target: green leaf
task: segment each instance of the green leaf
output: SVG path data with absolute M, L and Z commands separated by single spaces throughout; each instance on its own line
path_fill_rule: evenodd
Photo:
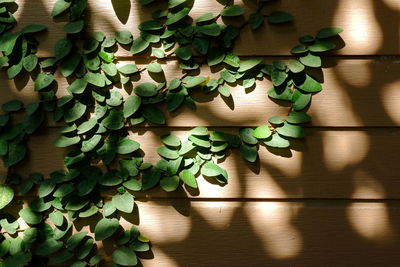
M 95 239 L 96 241 L 100 241 L 110 237 L 117 231 L 120 225 L 118 219 L 114 218 L 110 219 L 106 218 L 103 218 L 96 224 L 94 232 L 95 234 Z
M 137 142 L 128 138 L 122 138 L 118 143 L 117 149 L 117 153 L 120 154 L 129 154 L 139 149 L 140 148 L 140 144 Z
M 145 106 L 143 109 L 142 113 L 144 117 L 145 118 L 149 121 L 156 124 L 165 124 L 165 119 L 163 114 L 161 110 L 154 106 Z
M 39 91 L 49 86 L 54 81 L 54 77 L 52 74 L 48 74 L 43 72 L 40 72 L 35 81 L 35 91 Z
M 303 45 L 298 45 L 296 46 L 291 49 L 291 53 L 294 54 L 302 54 L 307 52 L 308 51 L 308 47 Z
M 168 8 L 171 9 L 176 7 L 186 2 L 186 0 L 169 0 L 168 3 Z
M 49 219 L 55 224 L 53 225 L 60 226 L 63 224 L 64 221 L 64 217 L 63 214 L 59 211 L 55 211 L 49 214 Z
M 288 62 L 288 66 L 291 72 L 296 73 L 302 72 L 305 68 L 303 64 L 302 64 L 297 60 L 296 60 L 293 59 Z
M 13 189 L 5 185 L 0 184 L 0 210 L 4 208 L 6 206 L 12 201 L 14 197 L 14 193 Z
M 38 224 L 42 221 L 42 217 L 40 214 L 36 213 L 32 210 L 29 208 L 23 208 L 25 209 L 21 209 L 18 214 L 19 214 L 19 216 L 23 218 L 26 223 L 31 224 L 33 225 Z
M 311 100 L 312 94 L 308 93 L 303 93 L 298 90 L 295 90 L 292 98 L 293 104 L 293 109 L 297 111 L 303 110 L 310 102 Z
M 223 174 L 223 169 L 214 163 L 210 162 L 206 162 L 201 169 L 201 174 L 205 176 L 211 177 L 215 177 L 220 175 Z
M 152 73 L 159 73 L 163 72 L 163 70 L 160 64 L 156 62 L 154 62 L 150 63 L 147 67 L 147 70 Z
M 38 61 L 38 57 L 36 55 L 32 54 L 31 54 L 27 56 L 23 59 L 23 65 L 26 71 L 31 72 L 34 70 L 37 65 Z
M 90 253 L 94 245 L 94 242 L 92 238 L 89 238 L 83 243 L 77 247 L 76 251 L 76 255 L 75 253 L 77 259 L 81 260 L 87 257 Z M 85 267 L 87 263 L 83 262 L 76 262 L 79 263 L 77 266 L 71 265 L 71 267 Z
M 108 52 L 103 50 L 103 49 L 97 54 L 107 63 L 111 63 L 113 62 L 115 58 L 115 54 L 112 52 Z
M 277 24 L 289 22 L 293 20 L 294 19 L 293 15 L 292 15 L 289 13 L 281 11 L 273 11 L 268 17 L 268 22 L 273 24 Z
M 240 69 L 239 67 L 238 72 L 244 72 L 253 68 L 260 64 L 263 60 L 262 58 L 252 58 L 240 63 Z
M 223 61 L 225 63 L 235 68 L 239 67 L 240 63 L 240 61 L 239 57 L 234 54 L 230 53 L 228 53 Z
M 153 167 L 148 170 L 143 172 L 142 179 L 143 190 L 147 190 L 157 185 L 160 180 L 161 176 L 161 170 L 155 167 Z
M 139 24 L 138 27 L 140 30 L 144 31 L 159 30 L 163 28 L 162 24 L 159 21 L 155 20 L 147 20 L 149 21 L 145 21 Z
M 183 60 L 189 60 L 192 56 L 192 50 L 190 46 L 182 46 L 175 49 L 174 52 L 175 53 L 177 57 L 181 58 Z
M 254 145 L 258 143 L 257 137 L 256 139 L 253 134 L 254 132 L 255 131 L 251 128 L 241 128 L 239 134 L 240 132 L 240 137 L 243 141 L 244 142 L 248 144 L 253 145 Z
M 253 135 L 255 138 L 260 139 L 265 139 L 269 137 L 272 133 L 269 127 L 265 125 L 261 126 L 259 126 L 254 130 Z
M 267 146 L 275 148 L 288 148 L 290 145 L 289 141 L 286 139 L 282 138 L 279 134 L 275 133 L 268 138 L 264 140 L 264 144 Z
M 75 121 L 82 117 L 85 113 L 87 108 L 86 105 L 78 101 L 77 100 L 74 104 L 74 106 L 66 110 L 64 114 L 64 118 L 67 123 Z
M 135 87 L 134 90 L 137 95 L 144 97 L 150 97 L 156 95 L 158 91 L 158 87 L 154 84 L 149 82 L 145 82 Z
M 207 54 L 207 63 L 209 66 L 213 66 L 217 65 L 223 61 L 225 57 L 225 52 L 222 48 L 216 47 L 210 47 Z
M 141 98 L 137 96 L 129 96 L 124 103 L 123 108 L 124 117 L 127 118 L 134 114 L 139 108 L 141 104 Z
M 173 150 L 168 148 L 164 146 L 157 148 L 157 153 L 161 156 L 168 159 L 177 159 L 179 156 L 179 154 L 177 150 Z
M 220 75 L 222 79 L 229 83 L 235 83 L 236 81 L 235 75 L 231 74 L 228 70 L 223 70 L 225 71 L 220 72 Z
M 258 28 L 263 24 L 264 20 L 264 16 L 262 14 L 258 13 L 253 13 L 249 15 L 249 21 L 248 21 L 250 26 L 252 30 L 254 30 Z
M 123 246 L 122 246 L 118 248 L 112 253 L 112 258 L 113 262 L 119 265 L 124 266 L 133 266 L 137 265 L 138 261 L 137 262 L 137 257 L 134 251 L 127 247 Z
M 62 184 L 53 194 L 54 197 L 65 197 L 65 196 L 70 194 L 71 193 L 75 190 L 75 188 L 73 184 L 65 183 L 67 184 Z
M 332 42 L 325 40 L 316 40 L 313 44 L 309 46 L 309 50 L 312 52 L 324 52 L 332 50 L 336 48 L 336 44 Z
M 179 176 L 175 175 L 171 176 L 167 176 L 162 178 L 160 182 L 160 186 L 167 192 L 171 192 L 176 190 L 179 185 L 179 180 L 180 182 Z
M 24 28 L 19 32 L 23 34 L 32 33 L 36 33 L 42 31 L 47 30 L 47 26 L 39 24 L 32 24 L 24 27 Z
M 197 188 L 198 187 L 196 178 L 192 172 L 188 170 L 182 170 L 184 171 L 180 172 L 179 176 L 185 184 L 193 188 Z
M 78 33 L 82 31 L 85 23 L 84 20 L 80 20 L 76 21 L 70 22 L 64 25 L 64 31 L 69 34 L 74 34 Z
M 221 95 L 225 97 L 229 97 L 231 96 L 230 89 L 228 86 L 224 85 L 218 87 L 218 91 Z
M 316 93 L 321 91 L 322 89 L 322 85 L 308 74 L 307 74 L 300 76 L 293 79 L 296 86 L 300 89 L 305 92 L 312 93 Z
M 243 14 L 244 12 L 243 8 L 241 6 L 237 5 L 232 5 L 225 7 L 220 13 L 221 16 L 229 17 L 234 16 L 238 16 Z
M 123 183 L 123 186 L 130 190 L 135 191 L 140 191 L 142 188 L 142 186 L 138 180 L 134 179 L 131 179 Z
M 284 120 L 279 116 L 273 116 L 268 119 L 268 120 L 271 124 L 278 125 L 283 124 L 284 122 Z
M 251 162 L 255 162 L 257 159 L 258 155 L 258 151 L 256 146 L 251 146 L 244 144 L 243 143 L 240 147 L 240 152 L 243 158 L 248 161 Z
M 101 65 L 101 69 L 108 75 L 112 77 L 113 76 L 117 75 L 118 71 L 116 65 L 113 63 L 109 63 L 107 64 L 103 64 Z
M 111 130 L 116 130 L 121 129 L 124 125 L 124 119 L 123 112 L 119 110 L 113 109 L 112 109 L 107 117 L 104 118 L 102 122 L 103 126 Z
M 288 74 L 284 71 L 282 71 L 275 69 L 271 72 L 271 79 L 274 85 L 275 86 L 279 86 L 283 84 L 286 80 L 288 76 Z
M 7 102 L 3 104 L 2 104 L 1 108 L 6 112 L 13 112 L 18 111 L 22 108 L 23 104 L 20 100 L 12 100 Z
M 299 38 L 298 40 L 302 43 L 311 43 L 315 41 L 313 40 L 315 40 L 313 36 L 309 35 L 305 35 L 300 37 Z
M 44 241 L 44 242 L 39 244 L 36 249 L 35 252 L 36 255 L 45 256 L 49 255 L 56 252 L 57 251 L 63 246 L 63 242 L 59 241 L 57 241 L 53 238 L 49 238 Z
M 206 81 L 206 77 L 200 76 L 188 76 L 183 79 L 183 83 L 184 83 L 186 88 L 192 88 L 200 85 L 204 82 Z
M 319 39 L 324 39 L 332 37 L 338 35 L 342 32 L 343 32 L 343 29 L 336 27 L 327 27 L 322 29 L 318 32 L 316 37 Z
M 120 211 L 127 213 L 132 213 L 134 206 L 134 199 L 132 195 L 128 192 L 124 192 L 123 194 L 118 194 L 113 196 L 112 199 L 112 203 L 114 207 Z
M 186 140 L 182 142 L 182 145 L 180 151 L 179 149 L 179 154 L 182 155 L 186 154 L 193 150 L 196 147 L 188 140 Z
M 102 138 L 103 137 L 99 134 L 96 134 L 91 137 L 83 141 L 82 144 L 81 151 L 86 153 L 87 152 L 91 151 L 96 148 L 97 145 L 101 142 Z
M 14 142 L 10 142 L 12 143 L 9 143 L 8 153 L 7 157 L 4 158 L 4 166 L 5 168 L 9 168 L 11 166 L 15 165 L 20 162 L 24 159 L 27 151 L 27 149 L 24 145 L 18 144 Z
M 128 45 L 128 44 L 132 43 L 132 35 L 130 31 L 126 30 L 121 30 L 123 31 L 119 31 L 115 32 L 115 38 L 117 42 L 124 45 Z
M 310 53 L 309 52 L 306 56 L 300 57 L 300 62 L 306 66 L 311 67 L 321 67 L 321 58 L 318 56 L 314 55 Z
M 69 39 L 65 38 L 62 38 L 57 41 L 54 48 L 54 54 L 57 60 L 59 60 L 63 58 L 69 54 L 72 48 L 72 43 Z
M 299 124 L 306 123 L 311 121 L 311 117 L 307 114 L 305 112 L 291 111 L 286 119 L 286 121 L 292 124 Z
M 214 23 L 206 25 L 200 26 L 199 25 L 198 30 L 199 32 L 205 34 L 203 35 L 214 36 L 219 36 L 221 33 L 221 28 L 218 24 Z
M 169 12 L 171 13 L 168 13 L 166 22 L 164 23 L 169 26 L 181 20 L 186 17 L 189 13 L 190 9 L 188 8 L 184 8 L 179 11 L 175 13 Z
M 59 147 L 67 147 L 76 144 L 80 142 L 80 137 L 78 136 L 71 137 L 67 137 L 62 135 L 63 136 L 58 137 L 53 143 L 54 146 Z
M 77 132 L 79 135 L 84 134 L 88 132 L 94 128 L 97 124 L 97 120 L 96 118 L 92 118 L 87 121 L 86 121 L 79 125 L 78 129 L 77 127 Z
M 289 124 L 290 123 L 286 123 L 281 127 L 279 127 L 276 129 L 279 134 L 286 137 L 299 138 L 303 138 L 305 135 L 304 129 L 301 126 Z
M 193 142 L 196 146 L 198 146 L 206 148 L 210 148 L 211 146 L 211 144 L 207 136 L 207 138 L 202 137 L 204 136 L 199 136 L 191 135 L 189 138 L 189 140 Z
M 163 135 L 161 138 L 162 142 L 166 145 L 174 147 L 177 147 L 181 145 L 181 141 L 180 140 L 176 135 L 172 134 L 166 134 L 168 135 Z
M 192 129 L 191 129 L 189 133 L 192 135 L 207 136 L 209 135 L 208 130 L 206 127 L 202 126 L 197 126 L 199 127 L 196 127 Z
M 16 32 L 14 33 L 8 32 L 6 33 L 0 37 L 0 51 L 3 51 L 5 56 L 9 56 L 13 51 L 16 43 L 19 37 L 20 37 L 20 33 Z
M 126 75 L 130 75 L 138 71 L 138 70 L 135 64 L 127 64 L 123 65 L 124 66 L 118 68 L 118 71 L 123 74 Z
M 72 2 L 67 1 L 63 0 L 57 0 L 51 12 L 51 16 L 54 17 L 59 15 L 65 11 L 69 8 Z
M 211 13 L 205 13 L 201 15 L 194 21 L 198 24 L 205 22 L 207 22 L 215 19 L 215 16 Z
M 145 40 L 141 37 L 138 37 L 133 41 L 130 52 L 134 55 L 139 53 L 145 50 L 150 44 L 149 42 Z

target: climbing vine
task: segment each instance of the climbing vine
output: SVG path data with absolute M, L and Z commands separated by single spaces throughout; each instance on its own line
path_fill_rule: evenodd
M 134 213 L 134 193 L 159 186 L 168 193 L 183 185 L 197 189 L 197 177 L 201 175 L 212 179 L 221 184 L 228 183 L 228 173 L 218 163 L 225 158 L 229 149 L 238 149 L 246 162 L 256 162 L 260 147 L 290 149 L 291 139 L 306 137 L 303 125 L 311 120 L 306 111 L 314 94 L 322 91 L 322 84 L 311 74 L 313 69 L 321 67 L 323 53 L 337 48 L 334 39 L 342 30 L 338 28 L 322 28 L 315 36 L 307 35 L 299 38 L 300 43 L 291 50 L 293 57 L 285 61 L 277 60 L 267 64 L 263 58 L 242 59 L 233 53 L 235 41 L 243 28 L 248 27 L 255 31 L 264 24 L 275 28 L 277 24 L 292 23 L 293 15 L 283 11 L 273 11 L 265 15 L 264 10 L 270 1 L 260 1 L 257 9 L 246 16 L 242 7 L 228 0 L 218 14 L 206 13 L 193 20 L 190 16 L 190 1 L 182 0 L 159 1 L 155 0 L 139 0 L 140 5 L 156 5 L 162 8 L 152 13 L 152 19 L 139 24 L 140 36 L 133 36 L 128 29 L 115 32 L 114 36 L 106 36 L 103 32 L 87 33 L 85 19 L 87 0 L 56 0 L 51 17 L 65 17 L 70 20 L 64 25 L 65 37 L 56 42 L 53 57 L 42 59 L 37 56 L 39 43 L 35 38 L 36 33 L 48 30 L 46 26 L 33 24 L 16 31 L 14 13 L 17 7 L 14 0 L 0 0 L 0 66 L 5 68 L 9 79 L 14 79 L 24 72 L 30 73 L 34 80 L 34 88 L 24 88 L 37 92 L 41 100 L 25 105 L 17 99 L 1 105 L 3 113 L 0 117 L 0 155 L 8 172 L 5 182 L 0 188 L 0 223 L 1 229 L 0 250 L 0 266 L 44 266 L 58 264 L 77 266 L 97 266 L 105 256 L 98 253 L 95 241 L 115 242 L 110 257 L 117 266 L 132 266 L 137 264 L 139 253 L 150 250 L 149 239 L 134 226 L 124 230 L 118 221 L 122 213 Z M 196 102 L 192 95 L 195 90 L 205 93 L 217 92 L 224 98 L 230 97 L 232 86 L 238 84 L 245 88 L 254 88 L 263 79 L 271 79 L 273 87 L 266 92 L 271 99 L 289 102 L 287 117 L 276 116 L 265 118 L 266 124 L 253 128 L 241 128 L 238 134 L 210 131 L 205 127 L 197 127 L 189 131 L 189 137 L 182 140 L 171 133 L 160 137 L 164 145 L 156 150 L 161 158 L 156 164 L 144 162 L 140 144 L 129 136 L 129 129 L 145 124 L 166 124 L 165 113 L 179 110 L 183 104 L 196 110 Z M 53 144 L 68 151 L 64 159 L 65 170 L 56 170 L 47 177 L 39 173 L 31 173 L 28 178 L 19 176 L 17 166 L 26 158 L 28 137 L 53 120 L 58 126 L 59 136 Z M 122 88 L 128 87 L 146 71 L 153 77 L 163 73 L 163 66 L 159 62 L 167 59 L 177 59 L 184 74 L 180 77 L 169 77 L 151 82 L 138 82 L 131 94 L 124 96 Z M 153 61 L 141 69 L 134 63 L 124 64 L 118 60 L 115 52 L 123 48 L 133 55 L 144 55 Z M 85 231 L 72 233 L 75 222 L 87 223 L 95 220 L 94 234 Z M 239 26 L 221 24 L 221 17 L 239 17 L 247 17 L 246 22 Z M 56 96 L 57 76 L 69 79 L 64 96 Z M 216 66 L 220 67 L 216 78 L 196 74 L 198 70 Z M 21 196 L 29 196 L 31 200 L 16 211 L 13 207 L 21 203 Z

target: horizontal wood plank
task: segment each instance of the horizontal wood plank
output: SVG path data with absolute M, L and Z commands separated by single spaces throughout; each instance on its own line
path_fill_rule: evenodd
M 266 23 L 259 29 L 253 32 L 248 27 L 244 28 L 239 39 L 236 44 L 235 52 L 241 55 L 287 55 L 292 47 L 298 43 L 297 38 L 306 34 L 315 34 L 320 28 L 332 26 L 342 27 L 344 31 L 342 35 L 346 45 L 339 53 L 343 55 L 366 55 L 399 54 L 399 41 L 393 35 L 399 36 L 398 23 L 400 5 L 398 1 L 392 0 L 379 1 L 367 0 L 329 0 L 325 1 L 315 0 L 284 0 L 272 2 L 266 5 L 261 13 L 268 14 L 274 10 L 282 10 L 292 13 L 295 17 L 295 21 L 286 25 L 271 26 Z M 137 26 L 140 22 L 151 19 L 151 12 L 157 8 L 142 7 L 135 1 L 89 0 L 89 12 L 87 17 L 90 31 L 102 31 L 112 36 L 115 31 L 127 29 L 133 32 L 136 38 L 139 34 Z M 41 43 L 39 56 L 52 56 L 54 44 L 59 39 L 65 36 L 63 29 L 66 19 L 57 19 L 53 22 L 49 14 L 56 0 L 18 0 L 19 9 L 16 14 L 20 27 L 33 23 L 43 24 L 49 27 L 48 32 L 39 37 Z M 202 1 L 196 0 L 190 14 L 194 19 L 207 12 L 211 12 L 217 15 L 223 7 L 218 1 L 206 0 Z M 235 3 L 244 7 L 246 16 L 257 9 L 254 1 L 235 1 Z M 232 24 L 242 24 L 245 18 L 237 18 L 233 19 L 225 19 L 223 23 Z M 122 49 L 117 53 L 122 56 L 130 55 L 127 50 Z
M 198 178 L 199 190 L 181 189 L 172 193 L 166 193 L 159 189 L 155 189 L 135 194 L 141 198 L 206 198 L 217 199 L 228 198 L 267 199 L 308 198 L 370 199 L 398 199 L 400 195 L 400 182 L 398 175 L 400 168 L 398 161 L 398 152 L 400 148 L 400 129 L 390 129 L 340 130 L 336 131 L 308 129 L 306 139 L 293 142 L 293 150 L 272 150 L 261 146 L 259 150 L 259 160 L 253 164 L 245 162 L 241 157 L 238 150 L 232 150 L 221 166 L 227 169 L 230 177 L 228 185 L 222 186 L 218 185 L 210 179 Z M 41 172 L 47 174 L 55 170 L 62 169 L 65 150 L 61 149 L 55 149 L 51 143 L 59 136 L 53 131 L 43 132 L 39 135 L 31 137 L 28 145 L 30 153 L 27 162 L 14 170 L 26 176 L 31 172 Z M 187 134 L 187 130 L 155 129 L 142 129 L 131 131 L 131 138 L 139 142 L 145 154 L 145 160 L 155 164 L 160 158 L 155 150 L 161 145 L 160 136 L 171 132 L 183 137 Z M 237 133 L 237 129 L 219 129 L 228 132 Z
M 209 202 L 197 201 L 168 200 L 166 201 L 136 202 L 140 214 L 121 214 L 120 224 L 128 230 L 132 224 L 139 225 L 140 232 L 152 240 L 152 253 L 139 253 L 143 267 L 158 266 L 172 267 L 183 266 L 348 266 L 349 262 L 355 266 L 395 266 L 399 261 L 400 238 L 398 228 L 400 221 L 400 205 L 396 202 L 365 202 L 335 201 L 269 202 L 213 201 Z M 101 216 L 95 216 L 88 219 L 79 219 L 74 222 L 75 227 L 74 231 L 88 231 L 92 235 L 94 227 Z M 114 246 L 114 240 L 108 239 L 97 244 L 101 252 L 109 262 Z
M 397 61 L 390 58 L 385 58 L 381 60 L 346 60 L 331 58 L 325 61 L 328 68 L 324 69 L 324 77 L 319 73 L 315 73 L 323 83 L 324 90 L 314 96 L 309 113 L 313 118 L 312 126 L 340 127 L 379 126 L 400 126 L 400 98 L 398 76 L 400 65 Z M 222 98 L 216 93 L 206 94 L 199 90 L 193 91 L 193 95 L 198 103 L 195 111 L 185 106 L 170 114 L 166 112 L 167 125 L 173 127 L 187 127 L 203 125 L 208 126 L 258 126 L 266 123 L 268 118 L 275 115 L 287 115 L 288 107 L 283 103 L 277 103 L 268 98 L 266 91 L 272 87 L 270 80 L 258 81 L 256 89 L 246 90 L 239 85 L 231 90 L 232 98 Z M 0 80 L 5 81 L 0 84 L 0 103 L 16 98 L 28 103 L 37 99 L 37 94 L 33 89 L 33 78 L 26 75 L 21 76 L 17 79 L 8 81 L 3 70 L 0 74 Z M 165 79 L 169 81 L 183 76 L 176 61 L 168 61 L 163 63 L 164 75 L 152 76 L 158 81 Z M 146 71 L 139 75 L 134 76 L 132 86 L 119 87 L 115 88 L 126 96 L 133 93 L 133 88 L 138 82 L 153 81 Z M 67 94 L 66 89 L 68 85 L 66 79 L 58 75 L 57 95 L 61 96 Z M 204 67 L 200 74 L 205 76 L 219 77 L 217 74 Z M 144 67 L 147 62 L 139 61 L 139 67 Z M 132 61 L 122 61 L 121 65 Z M 266 63 L 272 60 L 267 58 Z

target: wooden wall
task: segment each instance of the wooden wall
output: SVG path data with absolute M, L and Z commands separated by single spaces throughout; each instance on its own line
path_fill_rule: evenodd
M 400 60 L 400 0 L 277 0 L 264 11 L 276 9 L 285 10 L 295 15 L 295 23 L 282 26 L 264 26 L 255 32 L 245 29 L 235 49 L 240 56 L 264 56 L 268 59 L 288 55 L 289 49 L 297 43 L 297 37 L 309 33 L 313 34 L 321 27 L 338 26 L 343 28 L 344 48 L 326 59 L 324 74 L 324 91 L 314 97 L 310 112 L 314 121 L 307 131 L 306 141 L 298 142 L 290 153 L 276 155 L 265 149 L 260 149 L 260 161 L 250 165 L 234 153 L 222 164 L 227 168 L 231 178 L 228 185 L 221 187 L 199 178 L 199 191 L 181 191 L 169 194 L 156 190 L 146 192 L 138 196 L 140 230 L 152 239 L 154 253 L 141 261 L 144 266 L 398 266 L 400 262 L 400 128 Z M 132 129 L 132 136 L 140 141 L 149 161 L 156 162 L 155 147 L 160 145 L 158 136 L 170 132 L 183 135 L 190 126 L 204 125 L 213 128 L 223 127 L 227 131 L 237 131 L 238 127 L 260 125 L 271 115 L 282 114 L 288 111 L 267 98 L 266 91 L 271 85 L 266 80 L 250 93 L 239 86 L 233 90 L 233 101 L 228 105 L 218 96 L 194 96 L 201 101 L 196 112 L 184 108 L 167 117 L 168 127 Z M 129 29 L 137 36 L 136 24 L 150 18 L 150 10 L 139 6 L 134 0 L 90 0 L 90 29 L 111 33 L 116 30 Z M 54 43 L 64 35 L 62 28 L 65 22 L 61 20 L 54 21 L 48 16 L 55 0 L 19 0 L 18 20 L 20 27 L 30 23 L 46 24 L 50 30 L 41 36 L 40 56 L 51 56 Z M 53 148 L 51 143 L 57 135 L 51 127 L 32 138 L 30 161 L 21 168 L 22 172 L 40 171 L 46 173 L 62 167 L 63 150 Z M 1 73 L 0 102 L 17 97 L 27 102 L 36 98 L 30 77 L 22 77 L 16 81 L 10 81 Z M 218 12 L 222 7 L 216 0 L 196 0 L 191 15 L 195 17 L 205 12 Z M 175 60 L 168 60 L 163 67 L 167 77 L 180 77 L 181 73 Z M 119 51 L 120 61 L 135 61 L 146 65 L 146 58 L 135 58 L 123 51 Z M 234 1 L 249 10 L 255 1 Z M 58 94 L 63 95 L 67 82 L 60 78 Z

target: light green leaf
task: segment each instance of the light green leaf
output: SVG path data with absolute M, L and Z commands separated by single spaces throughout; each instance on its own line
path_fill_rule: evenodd
M 0 210 L 4 208 L 6 206 L 12 201 L 14 197 L 14 193 L 13 189 L 5 185 L 0 184 Z
M 57 0 L 51 12 L 51 16 L 54 17 L 59 15 L 65 11 L 70 7 L 72 2 L 70 1 L 61 0 Z
M 83 141 L 82 140 L 82 144 L 81 151 L 86 153 L 87 152 L 91 151 L 96 148 L 97 145 L 101 142 L 102 138 L 103 137 L 99 134 L 96 134 L 91 137 Z
M 123 65 L 124 66 L 118 68 L 118 71 L 123 74 L 125 75 L 129 75 L 133 74 L 138 71 L 138 70 L 135 64 L 127 64 Z
M 53 225 L 60 226 L 63 224 L 64 221 L 64 217 L 63 214 L 59 211 L 55 211 L 49 214 L 49 219 L 55 224 Z
M 306 123 L 311 121 L 311 117 L 307 114 L 305 112 L 291 111 L 286 119 L 286 121 L 292 124 L 299 124 Z
M 35 212 L 29 208 L 23 208 L 25 209 L 21 209 L 18 214 L 23 218 L 26 223 L 31 224 L 33 225 L 38 224 L 42 221 L 42 216 L 39 214 Z
M 126 137 L 121 139 L 120 139 L 119 143 L 118 141 L 117 152 L 119 154 L 129 154 L 139 149 L 140 148 L 140 144 L 137 142 Z
M 179 176 L 175 175 L 171 176 L 167 176 L 162 178 L 160 182 L 160 186 L 167 192 L 171 192 L 176 190 L 179 185 L 179 180 L 180 182 Z
M 127 213 L 132 213 L 134 206 L 134 199 L 132 195 L 128 192 L 124 192 L 123 194 L 118 194 L 113 196 L 112 199 L 112 203 L 114 207 L 120 211 Z
M 168 135 L 163 135 L 161 138 L 162 142 L 166 145 L 174 147 L 177 147 L 181 145 L 181 141 L 180 140 L 176 135 L 172 134 L 166 134 Z
M 206 77 L 200 76 L 188 76 L 183 79 L 183 82 L 187 88 L 192 88 L 200 85 L 204 82 L 206 81 Z
M 238 72 L 244 72 L 253 68 L 260 64 L 263 60 L 262 58 L 251 58 L 253 59 L 249 59 L 240 63 L 240 69 L 239 67 Z
M 279 134 L 275 133 L 268 138 L 264 140 L 264 144 L 267 146 L 275 148 L 288 148 L 290 145 L 289 141 L 286 139 L 282 138 Z
M 177 159 L 179 156 L 179 154 L 177 150 L 173 150 L 168 148 L 164 146 L 157 148 L 157 153 L 161 156 L 168 159 Z
M 124 45 L 128 45 L 128 44 L 132 43 L 132 35 L 130 31 L 126 30 L 121 30 L 123 31 L 119 31 L 115 32 L 115 38 L 117 42 Z
M 305 132 L 303 128 L 300 126 L 287 123 L 283 123 L 285 124 L 281 127 L 279 127 L 276 129 L 279 134 L 286 137 L 298 138 L 302 138 L 305 136 Z
M 321 91 L 322 89 L 322 85 L 308 74 L 294 78 L 296 79 L 293 79 L 296 86 L 300 89 L 305 92 L 312 93 L 316 93 Z
M 213 177 L 221 175 L 223 172 L 223 171 L 219 166 L 214 163 L 210 162 L 205 163 L 201 169 L 201 174 L 205 176 Z
M 196 178 L 192 172 L 188 170 L 182 170 L 184 171 L 180 172 L 179 176 L 185 184 L 193 188 L 197 188 L 198 187 Z
M 152 73 L 159 73 L 163 72 L 163 70 L 160 64 L 156 62 L 154 62 L 150 63 L 147 67 L 147 70 Z
M 123 108 L 124 118 L 127 118 L 133 115 L 139 108 L 141 104 L 141 98 L 133 95 L 134 96 L 129 96 L 124 103 Z
M 76 144 L 80 142 L 80 137 L 78 136 L 71 137 L 67 137 L 62 135 L 63 136 L 58 137 L 53 143 L 54 146 L 59 147 L 67 147 Z
M 318 56 L 314 55 L 310 53 L 309 52 L 306 56 L 300 57 L 300 62 L 306 66 L 311 67 L 321 67 L 321 58 Z
M 269 127 L 265 125 L 261 126 L 259 126 L 254 130 L 253 135 L 255 138 L 260 139 L 265 139 L 269 137 L 272 133 Z

